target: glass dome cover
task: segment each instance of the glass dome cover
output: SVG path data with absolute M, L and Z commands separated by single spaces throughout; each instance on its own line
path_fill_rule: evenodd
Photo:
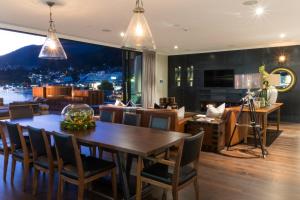
M 63 129 L 72 130 L 84 130 L 95 127 L 94 112 L 92 108 L 86 104 L 69 104 L 63 109 L 61 113 L 63 117 L 63 122 L 62 120 L 61 125 Z

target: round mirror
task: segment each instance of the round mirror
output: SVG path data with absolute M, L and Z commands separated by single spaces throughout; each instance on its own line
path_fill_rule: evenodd
M 273 74 L 279 74 L 280 76 L 280 83 L 276 87 L 279 92 L 286 92 L 290 90 L 295 86 L 297 78 L 296 79 L 296 75 L 291 69 L 285 68 L 276 68 L 270 73 Z

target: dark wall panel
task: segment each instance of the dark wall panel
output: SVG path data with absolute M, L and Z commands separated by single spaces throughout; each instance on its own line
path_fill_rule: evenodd
M 268 72 L 277 67 L 288 67 L 294 71 L 300 80 L 300 46 L 290 46 L 288 47 L 265 48 L 257 49 L 252 49 L 233 51 L 220 52 L 196 54 L 173 56 L 169 56 L 169 96 L 175 96 L 179 105 L 185 105 L 188 111 L 201 111 L 201 102 L 222 102 L 237 103 L 244 94 L 244 91 L 231 88 L 204 88 L 204 70 L 215 69 L 234 69 L 235 74 L 250 73 L 257 73 L 260 65 L 265 64 Z M 279 93 L 278 101 L 285 104 L 282 111 L 282 121 L 300 122 L 300 81 L 297 81 L 297 85 L 289 92 L 285 93 Z M 181 86 L 176 88 L 174 75 L 175 67 L 182 66 Z M 187 84 L 187 67 L 194 66 L 194 80 L 192 88 Z M 278 61 L 278 57 L 283 54 L 287 57 L 287 61 L 281 65 Z

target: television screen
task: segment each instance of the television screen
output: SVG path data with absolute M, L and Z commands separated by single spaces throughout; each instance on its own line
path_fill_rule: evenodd
M 204 71 L 204 87 L 226 87 L 231 88 L 229 87 L 234 87 L 234 70 L 208 70 Z

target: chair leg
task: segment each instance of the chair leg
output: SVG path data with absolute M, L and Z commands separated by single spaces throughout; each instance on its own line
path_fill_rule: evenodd
M 29 163 L 24 163 L 24 167 L 23 170 L 24 168 L 23 173 L 23 192 L 25 192 L 26 188 L 26 183 L 29 172 Z
M 60 200 L 62 199 L 64 187 L 64 181 L 59 174 L 59 182 L 58 186 L 57 199 Z
M 52 196 L 54 180 L 54 172 L 52 171 L 50 171 L 49 174 L 48 189 L 48 198 L 47 196 L 48 200 L 51 200 Z
M 113 199 L 116 200 L 117 200 L 117 181 L 116 172 L 116 168 L 114 168 L 111 173 L 112 184 L 113 192 Z
M 12 162 L 11 176 L 11 184 L 15 183 L 14 182 L 14 178 L 16 163 L 16 161 L 13 157 Z
M 196 200 L 199 200 L 200 199 L 199 186 L 198 178 L 196 177 L 194 181 L 194 187 Z
M 162 200 L 167 200 L 167 192 L 164 188 L 163 191 Z
M 130 179 L 130 175 L 132 164 L 132 162 L 133 158 L 131 154 L 129 154 L 127 155 L 126 168 L 126 173 L 128 180 Z
M 178 192 L 177 188 L 173 188 L 175 189 L 172 189 L 172 194 L 173 200 L 178 200 Z
M 38 176 L 39 172 L 35 167 L 34 169 L 33 184 L 33 195 L 35 196 L 37 192 L 38 180 Z
M 6 181 L 7 169 L 9 157 L 9 153 L 10 152 L 6 151 L 4 153 L 4 164 L 3 175 L 3 179 L 5 183 Z
M 83 200 L 84 196 L 84 184 L 82 183 L 81 182 L 78 186 L 78 198 L 76 199 L 80 200 Z

